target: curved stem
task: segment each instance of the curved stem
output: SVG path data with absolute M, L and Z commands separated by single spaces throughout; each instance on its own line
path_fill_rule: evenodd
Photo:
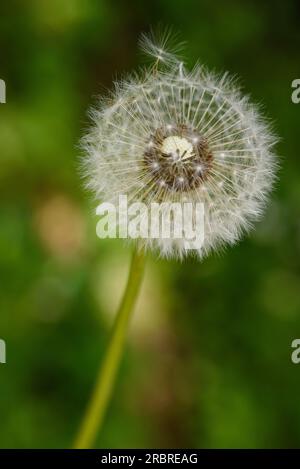
M 111 397 L 116 376 L 122 356 L 128 325 L 140 287 L 144 269 L 145 259 L 145 253 L 136 247 L 133 255 L 127 284 L 115 321 L 104 359 L 101 365 L 95 387 L 90 400 L 77 437 L 75 441 L 74 448 L 90 448 L 93 444 L 96 436 L 101 427 Z

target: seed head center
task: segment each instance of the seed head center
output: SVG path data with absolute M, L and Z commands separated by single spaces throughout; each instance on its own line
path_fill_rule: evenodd
M 194 152 L 193 146 L 186 138 L 177 136 L 175 134 L 164 139 L 161 146 L 161 150 L 162 154 L 167 155 L 171 157 L 176 161 L 183 161 L 192 157 Z
M 150 137 L 146 145 L 143 164 L 146 170 L 150 173 L 152 184 L 156 185 L 159 191 L 162 187 L 166 190 L 174 192 L 185 192 L 199 187 L 206 179 L 210 171 L 212 160 L 212 154 L 206 140 L 194 130 L 182 124 L 177 124 L 158 128 Z

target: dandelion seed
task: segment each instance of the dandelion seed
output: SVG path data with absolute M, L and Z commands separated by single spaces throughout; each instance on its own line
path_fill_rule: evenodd
M 154 66 L 134 77 L 115 85 L 115 90 L 110 101 L 101 101 L 98 107 L 91 112 L 94 125 L 82 142 L 88 156 L 83 162 L 88 185 L 99 199 L 114 202 L 120 194 L 126 194 L 130 200 L 141 201 L 146 204 L 167 202 L 171 203 L 200 202 L 204 204 L 205 215 L 204 228 L 205 237 L 203 247 L 196 252 L 200 258 L 228 243 L 232 244 L 238 240 L 243 232 L 249 230 L 253 223 L 261 214 L 274 181 L 277 164 L 272 148 L 276 140 L 268 125 L 247 97 L 242 96 L 233 81 L 226 74 L 219 77 L 198 66 L 191 71 L 187 70 L 183 61 L 172 51 L 168 51 L 165 42 L 158 44 L 143 36 L 142 47 L 154 60 Z M 188 253 L 183 243 L 158 238 L 154 240 L 143 240 L 144 248 L 157 248 L 162 255 L 175 255 L 181 257 Z

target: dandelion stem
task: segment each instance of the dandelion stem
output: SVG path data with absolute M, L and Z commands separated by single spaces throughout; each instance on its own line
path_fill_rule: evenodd
M 136 247 L 132 258 L 130 270 L 126 288 L 118 310 L 113 328 L 106 352 L 102 363 L 99 372 L 95 387 L 90 400 L 76 439 L 75 441 L 74 448 L 90 448 L 93 444 L 97 434 L 101 428 L 112 393 L 117 373 L 121 360 L 129 321 L 132 314 L 141 283 L 143 275 L 145 260 L 145 255 L 143 251 Z

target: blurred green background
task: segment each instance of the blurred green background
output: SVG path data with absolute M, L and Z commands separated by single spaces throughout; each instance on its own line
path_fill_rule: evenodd
M 7 84 L 7 104 L 0 104 L 1 192 L 0 256 L 1 260 L 0 307 L 0 337 L 7 343 L 7 364 L 0 366 L 0 446 L 11 448 L 69 447 L 76 432 L 91 390 L 113 318 L 114 311 L 125 282 L 131 249 L 118 241 L 101 241 L 95 236 L 96 219 L 93 206 L 83 189 L 78 169 L 78 141 L 88 123 L 86 112 L 98 94 L 111 86 L 113 79 L 141 64 L 137 43 L 140 33 L 159 23 L 173 26 L 187 42 L 186 52 L 189 65 L 199 58 L 209 67 L 237 74 L 246 92 L 263 105 L 281 139 L 277 147 L 282 163 L 280 178 L 265 216 L 251 236 L 221 255 L 213 255 L 202 263 L 190 260 L 183 263 L 150 259 L 143 289 L 132 325 L 127 349 L 103 431 L 97 439 L 97 447 L 152 447 L 261 448 L 300 447 L 300 366 L 291 363 L 291 341 L 300 337 L 300 238 L 299 129 L 300 107 L 291 102 L 291 81 L 299 77 L 300 7 L 296 0 L 267 2 L 230 0 L 226 2 L 182 0 L 123 1 L 95 0 L 12 0 L 1 4 L 0 29 L 0 76 Z

